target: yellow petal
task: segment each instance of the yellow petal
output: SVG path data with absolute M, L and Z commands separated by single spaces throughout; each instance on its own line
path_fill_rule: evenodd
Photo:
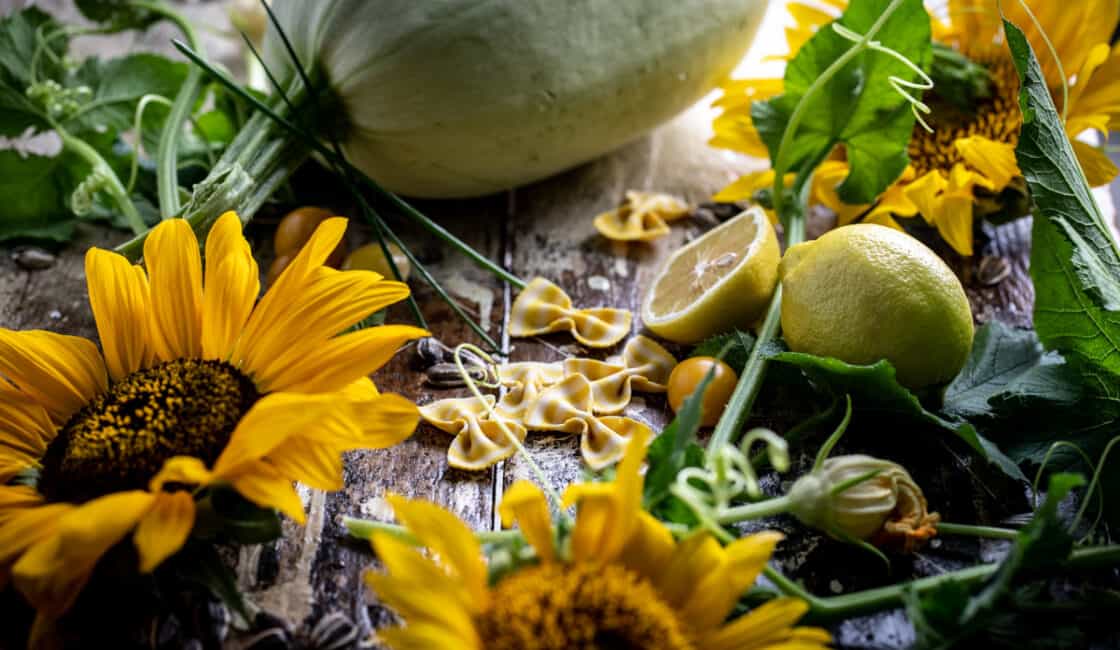
M 28 399 L 14 390 L 0 390 L 0 453 L 7 449 L 29 458 L 41 458 L 45 453 L 47 444 L 55 437 L 57 430 L 46 411 L 38 404 Z
M 238 474 L 229 479 L 232 486 L 245 498 L 262 507 L 276 509 L 302 525 L 306 523 L 306 516 L 303 503 L 295 489 L 291 479 L 280 474 L 264 461 L 259 461 L 246 465 L 242 465 Z
M 968 165 L 985 176 L 994 185 L 993 190 L 999 191 L 1006 187 L 1014 178 L 1021 174 L 1016 161 L 1014 146 L 1008 143 L 994 141 L 982 136 L 971 136 L 955 140 L 954 145 Z
M 460 636 L 441 624 L 423 623 L 404 627 L 396 627 L 378 630 L 376 634 L 378 639 L 394 650 L 480 650 L 482 646 L 476 635 L 466 638 Z
M 57 519 L 55 533 L 27 550 L 12 568 L 13 581 L 16 587 L 39 612 L 54 617 L 61 615 L 71 606 L 100 557 L 125 536 L 148 510 L 154 497 L 145 491 L 131 491 L 110 494 L 93 500 L 70 510 Z
M 919 212 L 926 221 L 932 225 L 934 216 L 937 212 L 938 196 L 949 183 L 938 170 L 934 170 L 929 172 L 905 186 L 905 196 L 917 207 Z
M 242 225 L 236 213 L 228 212 L 221 216 L 211 229 L 206 242 L 205 280 L 202 309 L 202 351 L 204 358 L 224 360 L 229 359 L 252 311 L 260 290 L 259 270 L 248 243 L 242 235 Z
M 57 521 L 66 513 L 75 507 L 70 504 L 44 504 L 41 496 L 31 488 L 20 486 L 0 487 L 0 567 L 7 567 L 27 549 L 38 544 L 55 533 Z
M 138 523 L 133 539 L 140 559 L 140 572 L 149 573 L 165 560 L 180 549 L 187 540 L 195 521 L 195 503 L 190 493 L 185 491 L 157 493 L 150 509 Z
M 770 169 L 746 174 L 722 189 L 712 197 L 712 201 L 723 202 L 734 202 L 753 199 L 755 193 L 763 189 L 772 187 L 774 182 L 774 171 Z
M 673 553 L 675 542 L 670 532 L 662 523 L 647 512 L 641 511 L 638 516 L 638 522 L 633 532 L 618 556 L 617 562 L 652 581 L 663 571 Z
M 528 481 L 518 480 L 506 491 L 499 507 L 499 512 L 504 527 L 509 528 L 516 521 L 525 538 L 535 550 L 541 561 L 545 563 L 552 562 L 555 558 L 553 539 L 552 522 L 544 495 L 537 486 Z
M 409 437 L 416 429 L 419 419 L 419 413 L 415 404 L 399 395 L 385 394 L 351 402 L 356 420 L 362 436 L 351 448 L 366 448 L 377 449 L 391 447 Z
M 1077 101 L 1070 104 L 1069 118 L 1072 124 L 1078 116 L 1086 115 L 1105 114 L 1112 123 L 1120 118 L 1120 43 L 1112 48 L 1107 59 L 1087 78 L 1079 74 L 1077 85 L 1080 89 Z M 1109 126 L 1106 121 L 1105 131 Z
M 197 358 L 201 356 L 202 284 L 202 269 L 198 241 L 189 224 L 183 219 L 167 219 L 154 228 L 144 243 L 144 259 L 150 277 L 152 320 L 152 342 L 158 359 L 166 361 L 181 358 Z
M 107 388 L 107 377 L 103 361 L 95 345 L 86 339 L 37 330 L 19 331 L 0 329 L 0 376 L 6 377 L 47 411 L 55 423 L 62 424 L 75 412 Z
M 121 255 L 92 247 L 86 254 L 85 269 L 89 298 L 110 377 L 116 381 L 148 365 L 155 356 L 150 340 L 150 298 L 147 276 L 141 267 L 132 265 Z
M 803 648 L 827 648 L 830 641 L 828 634 L 815 628 L 793 628 L 794 624 L 808 611 L 808 606 L 804 601 L 794 598 L 778 598 L 764 604 L 731 622 L 704 639 L 704 647 L 713 650 L 737 650 L 745 648 L 768 648 L 789 640 L 796 639 L 804 643 Z M 809 630 L 811 634 L 802 634 L 801 630 Z
M 1087 181 L 1091 187 L 1107 185 L 1117 176 L 1118 168 L 1103 151 L 1079 140 L 1073 140 L 1071 144 L 1085 174 Z
M 358 434 L 347 404 L 339 401 L 334 395 L 303 395 L 283 393 L 273 393 L 259 400 L 241 420 L 232 434 L 229 442 L 216 462 L 213 472 L 216 477 L 227 478 L 236 475 L 243 465 L 252 464 L 269 454 L 289 438 L 301 436 L 311 438 L 318 436 L 320 440 L 330 440 L 340 437 L 350 439 Z
M 194 457 L 176 456 L 165 461 L 161 469 L 150 482 L 148 489 L 154 493 L 161 491 L 166 484 L 173 483 L 188 485 L 205 485 L 211 481 L 212 475 L 205 465 L 202 460 Z
M 713 122 L 714 135 L 709 141 L 709 145 L 713 147 L 728 149 L 759 158 L 766 158 L 770 153 L 753 123 L 748 105 L 741 108 L 730 110 L 716 118 Z
M 290 437 L 268 453 L 269 463 L 282 475 L 319 490 L 332 491 L 341 489 L 343 485 L 341 450 L 335 445 L 316 442 L 302 437 Z
M 434 503 L 422 500 L 410 500 L 395 494 L 387 497 L 399 521 L 426 546 L 434 551 L 445 565 L 454 571 L 475 600 L 481 605 L 487 601 L 487 570 L 482 558 L 481 548 L 473 533 L 458 517 Z
M 406 342 L 430 335 L 426 330 L 404 325 L 382 325 L 339 336 L 322 343 L 312 352 L 307 350 L 305 354 L 288 354 L 279 358 L 277 362 L 270 364 L 268 370 L 257 374 L 258 381 L 264 390 L 277 390 L 300 393 L 319 393 L 340 390 L 355 381 L 372 373 L 384 365 Z
M 665 601 L 674 607 L 682 609 L 698 596 L 697 589 L 703 579 L 715 571 L 724 569 L 726 564 L 723 548 L 707 532 L 698 532 L 678 543 L 673 554 L 655 581 L 655 585 Z
M 776 545 L 785 536 L 775 532 L 762 532 L 735 540 L 725 548 L 720 570 L 711 572 L 701 577 L 692 595 L 685 604 L 681 617 L 701 629 L 716 627 L 729 615 L 742 595 L 754 582 L 770 558 Z

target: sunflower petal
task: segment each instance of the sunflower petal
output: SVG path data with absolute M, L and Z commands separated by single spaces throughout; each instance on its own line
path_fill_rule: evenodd
M 357 423 L 360 428 L 361 436 L 351 448 L 370 448 L 375 449 L 391 447 L 409 437 L 415 430 L 419 421 L 419 411 L 415 404 L 399 395 L 387 394 L 369 398 L 357 400 L 351 403 Z
M 482 558 L 481 548 L 472 531 L 454 514 L 433 503 L 422 500 L 411 500 L 398 495 L 389 495 L 387 498 L 399 521 L 425 545 L 438 554 L 442 561 L 455 572 L 475 600 L 481 605 L 487 601 L 487 570 Z
M 55 524 L 60 517 L 75 507 L 70 504 L 45 504 L 42 497 L 31 488 L 22 486 L 6 487 L 0 487 L 0 567 L 6 567 L 27 550 L 55 533 Z
M 187 540 L 195 521 L 195 503 L 190 493 L 186 491 L 157 493 L 150 509 L 142 518 L 136 528 L 133 539 L 139 555 L 141 573 L 149 573 L 165 560 L 180 549 Z
M 242 223 L 235 212 L 226 212 L 212 227 L 206 242 L 205 280 L 202 309 L 202 351 L 204 358 L 225 360 L 229 359 L 256 302 L 260 289 L 259 270 L 248 243 L 242 235 Z
M 162 222 L 152 230 L 144 245 L 144 258 L 150 278 L 152 319 L 152 342 L 158 359 L 165 361 L 181 358 L 199 358 L 202 352 L 201 338 L 202 304 L 203 293 L 201 260 L 197 238 L 188 223 L 181 219 L 170 219 Z
M 676 609 L 684 609 L 690 602 L 698 597 L 698 588 L 705 576 L 724 569 L 726 565 L 725 554 L 719 543 L 707 532 L 699 532 L 683 540 L 675 547 L 674 552 L 660 574 L 655 579 L 655 585 L 665 601 Z
M 150 294 L 147 276 L 141 267 L 132 265 L 121 255 L 92 247 L 86 254 L 85 269 L 89 299 L 110 377 L 119 380 L 149 364 L 155 355 L 150 340 Z
M 212 478 L 212 474 L 206 467 L 203 461 L 195 457 L 183 456 L 177 456 L 166 460 L 161 469 L 149 484 L 149 490 L 153 492 L 160 492 L 167 483 L 178 483 L 186 485 L 204 485 L 210 482 Z
M 954 144 L 957 150 L 969 166 L 985 176 L 993 185 L 993 190 L 999 191 L 1006 187 L 1011 181 L 1021 173 L 1017 164 L 1015 154 L 1015 149 L 1012 144 L 995 141 L 982 136 L 971 136 L 955 140 Z
M 682 612 L 682 619 L 691 621 L 697 628 L 704 629 L 715 627 L 729 615 L 744 592 L 753 584 L 771 556 L 776 545 L 785 536 L 775 532 L 762 532 L 735 540 L 724 549 L 724 559 L 721 569 L 702 576 L 696 585 L 693 594 L 687 601 Z
M 826 648 L 830 641 L 828 634 L 815 628 L 794 628 L 793 626 L 808 610 L 808 606 L 804 601 L 794 598 L 778 598 L 764 604 L 731 622 L 705 638 L 703 646 L 712 650 L 736 650 L 744 648 L 767 648 L 789 640 L 795 640 L 803 642 L 807 648 L 817 647 Z M 813 632 L 810 634 L 800 634 L 804 630 Z
M 44 454 L 48 443 L 55 437 L 57 430 L 46 411 L 38 404 L 13 390 L 0 390 L 0 455 L 5 448 L 31 458 L 41 458 Z
M 343 471 L 341 451 L 336 445 L 322 443 L 301 437 L 291 437 L 284 441 L 269 453 L 268 458 L 271 465 L 281 474 L 316 489 L 328 491 L 340 490 L 343 486 Z
M 126 535 L 150 508 L 154 496 L 143 490 L 109 494 L 68 510 L 57 520 L 54 534 L 27 549 L 12 568 L 13 581 L 16 587 L 41 614 L 57 617 L 70 608 L 100 557 Z
M 616 561 L 651 580 L 664 569 L 672 555 L 676 544 L 669 530 L 658 520 L 647 512 L 641 511 L 638 516 L 638 523 Z
M 83 338 L 36 330 L 18 331 L 0 329 L 0 377 L 6 377 L 47 411 L 55 423 L 65 422 L 71 415 L 107 388 L 107 377 L 103 360 L 92 342 Z
M 773 186 L 775 174 L 773 170 L 769 169 L 750 173 L 742 176 L 721 190 L 712 197 L 713 202 L 733 202 L 752 199 L 755 193 L 762 189 Z
M 1117 175 L 1119 171 L 1117 167 L 1104 152 L 1099 149 L 1079 140 L 1072 140 L 1073 149 L 1084 171 L 1088 184 L 1092 187 L 1097 187 L 1109 184 Z
M 535 550 L 542 563 L 554 562 L 555 552 L 553 540 L 552 522 L 544 495 L 538 487 L 529 481 L 519 480 L 512 485 L 504 495 L 499 508 L 503 526 L 508 528 L 516 521 L 525 538 Z
M 257 461 L 241 468 L 237 475 L 229 479 L 230 484 L 245 498 L 262 507 L 276 509 L 301 525 L 306 524 L 306 515 L 303 503 L 295 489 L 291 479 L 280 474 L 267 463 L 263 461 Z
M 408 341 L 428 336 L 429 332 L 419 328 L 402 325 L 382 325 L 339 336 L 319 344 L 313 352 L 299 347 L 268 365 L 269 371 L 257 374 L 258 380 L 264 389 L 299 393 L 336 391 L 380 368 Z
M 474 650 L 482 648 L 476 635 L 466 639 L 456 634 L 441 624 L 422 623 L 405 627 L 395 627 L 376 631 L 377 638 L 394 650 Z

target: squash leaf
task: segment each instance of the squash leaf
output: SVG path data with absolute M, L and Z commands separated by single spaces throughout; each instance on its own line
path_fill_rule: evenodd
M 1044 352 L 1036 334 L 1032 330 L 1014 329 L 997 321 L 985 325 L 978 330 L 974 339 L 972 350 L 964 368 L 947 388 L 942 409 L 945 413 L 962 418 L 992 415 L 992 408 L 988 402 L 993 396 L 1005 392 L 1013 392 L 1017 381 L 1044 362 Z M 1060 363 L 1060 359 L 1051 357 L 1047 363 Z
M 1021 480 L 1026 478 L 1017 465 L 994 444 L 980 435 L 969 422 L 946 418 L 926 409 L 916 395 L 897 381 L 894 367 L 885 359 L 870 365 L 855 365 L 833 358 L 793 352 L 784 352 L 771 357 L 772 361 L 799 367 L 814 386 L 835 396 L 850 395 L 854 409 L 884 413 L 911 419 L 958 437 L 983 458 L 993 464 L 1010 477 Z
M 807 101 L 800 125 L 792 140 L 790 168 L 794 170 L 822 159 L 836 144 L 845 144 L 850 174 L 838 188 L 840 199 L 853 204 L 870 203 L 903 172 L 909 162 L 907 151 L 915 120 L 910 105 L 890 84 L 891 76 L 913 82 L 917 76 L 912 69 L 889 55 L 866 49 L 846 65 Z M 814 81 L 855 44 L 834 31 L 830 24 L 822 27 L 803 45 L 787 67 L 784 78 L 784 94 L 765 102 L 755 102 L 752 106 L 753 121 L 768 148 L 772 161 L 776 158 L 781 140 L 792 114 Z M 873 38 L 904 56 L 924 70 L 928 70 L 932 56 L 929 16 L 921 0 L 905 0 Z M 858 34 L 865 34 L 880 17 L 886 3 L 881 0 L 853 0 L 837 22 Z
M 1021 80 L 1020 102 L 1025 119 L 1016 152 L 1018 163 L 1026 180 L 1036 207 L 1032 233 L 1031 273 L 1036 293 L 1034 316 L 1036 330 L 1043 345 L 1062 354 L 1102 388 L 1120 383 L 1120 249 L 1088 186 L 1051 97 L 1036 58 L 1025 36 L 1014 24 L 1004 20 L 1008 44 Z

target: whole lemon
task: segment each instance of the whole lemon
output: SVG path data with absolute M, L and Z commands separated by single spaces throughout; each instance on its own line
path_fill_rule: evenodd
M 785 253 L 779 268 L 783 289 L 781 324 L 785 340 L 792 351 L 837 358 L 851 364 L 870 364 L 886 358 L 896 368 L 898 381 L 909 388 L 918 388 L 950 382 L 965 364 L 971 348 L 974 332 L 969 303 L 958 278 L 938 256 L 920 242 L 903 233 L 882 225 L 860 224 L 834 229 L 816 240 L 795 245 Z

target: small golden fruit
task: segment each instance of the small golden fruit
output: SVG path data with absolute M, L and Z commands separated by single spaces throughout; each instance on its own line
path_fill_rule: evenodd
M 712 357 L 693 357 L 680 362 L 672 371 L 669 378 L 667 388 L 669 404 L 675 413 L 679 412 L 687 398 L 694 392 L 710 370 L 714 367 L 715 371 L 711 382 L 706 389 L 701 405 L 701 426 L 712 426 L 717 423 L 729 400 L 738 382 L 737 374 L 729 365 Z
M 394 273 L 385 256 L 380 243 L 375 242 L 360 247 L 351 252 L 342 265 L 342 270 L 366 270 L 373 271 L 390 280 L 396 279 Z M 407 281 L 410 275 L 411 269 L 410 261 L 401 249 L 395 244 L 387 244 L 393 261 L 400 273 L 402 281 Z
M 915 239 L 899 231 L 879 225 L 859 224 L 834 229 L 816 240 L 790 247 L 780 265 L 783 291 L 781 314 L 782 334 L 790 350 L 834 358 L 853 364 L 871 364 L 886 358 L 894 367 L 900 383 L 914 389 L 948 383 L 959 373 L 971 351 L 974 329 L 968 300 L 956 275 L 935 253 Z
M 322 208 L 311 206 L 304 206 L 295 209 L 288 213 L 279 223 L 274 234 L 274 251 L 277 258 L 287 255 L 293 257 L 302 249 L 316 229 L 323 221 L 335 215 L 331 212 Z M 347 248 L 344 237 L 326 260 L 326 265 L 337 269 L 345 257 Z

